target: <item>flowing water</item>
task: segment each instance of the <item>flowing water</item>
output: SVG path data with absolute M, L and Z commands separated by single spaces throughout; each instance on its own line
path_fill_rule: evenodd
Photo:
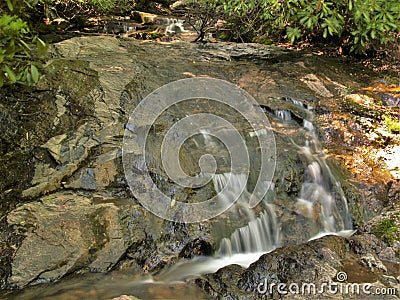
M 241 214 L 249 220 L 248 224 L 235 230 L 230 237 L 222 238 L 219 248 L 213 257 L 197 257 L 189 261 L 184 260 L 165 270 L 150 280 L 154 282 L 178 282 L 207 273 L 212 273 L 225 266 L 232 264 L 236 264 L 247 267 L 263 254 L 273 250 L 282 244 L 281 224 L 279 224 L 273 202 L 266 197 L 263 202 L 264 210 L 256 216 L 254 212 L 248 205 L 250 194 L 247 188 L 242 192 L 239 187 L 245 185 L 246 174 L 221 173 L 213 176 L 213 185 L 220 198 L 228 202 L 237 195 L 241 195 L 231 209 L 240 210 Z M 303 119 L 302 128 L 298 129 L 303 136 L 304 144 L 299 144 L 291 139 L 291 142 L 298 151 L 303 160 L 307 161 L 306 175 L 296 202 L 296 211 L 301 212 L 316 229 L 317 234 L 308 236 L 308 241 L 329 234 L 347 236 L 353 234 L 350 211 L 339 181 L 335 178 L 325 158 L 324 153 L 317 136 L 314 126 L 310 120 Z M 292 121 L 291 112 L 286 110 L 276 110 L 273 114 L 283 121 L 283 125 Z M 308 111 L 312 117 L 312 108 L 297 100 L 287 99 L 300 108 Z M 207 132 L 203 132 L 203 140 L 205 144 L 213 142 Z
M 238 228 L 229 235 L 222 238 L 218 249 L 212 257 L 196 257 L 190 260 L 182 260 L 152 276 L 141 278 L 115 272 L 110 275 L 87 275 L 86 279 L 80 280 L 73 279 L 68 283 L 59 283 L 47 291 L 49 300 L 56 295 L 58 299 L 74 299 L 67 291 L 73 289 L 86 292 L 84 299 L 91 292 L 101 295 L 99 299 L 117 296 L 123 293 L 135 295 L 144 299 L 158 299 L 169 298 L 165 295 L 173 295 L 174 299 L 185 299 L 189 295 L 194 299 L 204 299 L 202 292 L 193 287 L 189 287 L 184 284 L 185 280 L 198 277 L 203 274 L 212 273 L 225 266 L 235 264 L 247 267 L 265 253 L 269 252 L 282 245 L 286 232 L 282 230 L 281 220 L 277 215 L 276 198 L 270 194 L 263 199 L 258 213 L 253 209 L 249 208 L 249 201 L 251 194 L 251 182 L 246 182 L 246 174 L 226 172 L 216 173 L 212 178 L 212 184 L 221 201 L 232 202 L 232 198 L 240 195 L 229 211 L 235 211 L 248 221 L 247 225 Z M 328 234 L 342 235 L 346 236 L 352 234 L 352 224 L 347 202 L 340 184 L 333 174 L 325 158 L 324 152 L 318 139 L 315 128 L 310 120 L 303 119 L 301 123 L 296 125 L 298 131 L 303 138 L 294 140 L 288 137 L 288 141 L 306 163 L 304 181 L 296 198 L 291 201 L 295 203 L 293 210 L 304 216 L 314 229 L 307 233 L 306 239 L 310 240 Z M 277 110 L 270 114 L 275 117 L 281 126 L 293 126 L 296 121 L 291 117 L 292 112 L 287 110 Z M 216 140 L 204 130 L 192 143 L 196 148 L 208 146 L 218 147 Z M 39 288 L 23 292 L 17 298 L 22 299 L 34 299 L 39 293 L 46 300 L 45 293 Z M 299 101 L 288 99 L 297 107 L 307 111 L 312 116 L 312 108 Z M 262 136 L 262 132 L 249 132 L 248 136 Z M 244 190 L 238 188 L 245 186 Z
M 168 34 L 178 33 L 183 32 L 187 32 L 187 31 L 184 27 L 184 20 L 180 19 L 172 18 L 166 18 L 167 21 L 165 33 Z
M 286 110 L 276 110 L 275 113 L 276 116 L 281 119 L 285 121 L 287 121 L 291 120 L 291 115 L 290 111 Z
M 163 31 L 167 35 L 189 32 L 188 26 L 183 19 L 172 18 L 168 17 L 158 16 L 154 21 L 155 24 L 153 29 Z M 141 31 L 144 29 L 141 29 L 142 24 L 137 23 L 127 20 L 112 20 L 110 21 L 106 21 L 103 27 L 103 33 L 114 34 L 129 33 L 136 32 L 137 30 Z

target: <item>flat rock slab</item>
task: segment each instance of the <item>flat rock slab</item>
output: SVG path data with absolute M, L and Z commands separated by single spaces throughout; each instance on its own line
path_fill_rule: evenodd
M 34 281 L 39 282 L 46 280 L 54 280 L 83 267 L 97 271 L 105 271 L 110 269 L 121 257 L 125 252 L 126 248 L 123 238 L 123 233 L 119 223 L 118 208 L 112 203 L 94 204 L 86 197 L 65 193 L 42 197 L 37 201 L 20 206 L 8 215 L 8 223 L 16 227 L 18 231 L 22 232 L 27 236 L 16 253 L 12 264 L 13 274 L 9 279 L 10 285 L 24 286 Z

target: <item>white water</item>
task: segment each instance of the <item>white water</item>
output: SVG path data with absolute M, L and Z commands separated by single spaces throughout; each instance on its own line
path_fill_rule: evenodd
M 270 208 L 265 211 L 257 218 L 252 219 L 247 226 L 242 227 L 234 231 L 230 238 L 223 238 L 219 249 L 216 256 L 220 257 L 233 256 L 239 254 L 260 253 L 264 253 L 275 249 L 279 244 L 279 236 L 280 236 L 275 214 Z
M 334 176 L 326 161 L 324 153 L 319 141 L 315 128 L 311 121 L 304 119 L 303 126 L 306 131 L 306 139 L 303 146 L 296 145 L 299 149 L 301 154 L 307 159 L 308 163 L 306 172 L 307 178 L 303 184 L 301 190 L 297 203 L 299 210 L 307 213 L 309 218 L 314 218 L 317 223 L 321 226 L 321 230 L 316 236 L 311 238 L 312 239 L 329 234 L 337 234 L 347 236 L 352 232 L 351 216 L 348 207 L 347 199 L 345 197 L 339 181 Z M 340 203 L 341 211 L 337 208 L 337 202 Z M 313 108 L 307 105 L 307 109 L 311 112 Z M 300 107 L 306 107 L 302 102 Z
M 305 119 L 303 121 L 303 127 L 307 130 L 311 132 L 314 132 L 315 129 L 313 124 L 311 124 L 313 123 Z
M 276 116 L 285 121 L 288 121 L 292 119 L 291 116 L 291 112 L 287 110 L 277 110 L 274 112 Z
M 223 238 L 219 248 L 214 257 L 197 257 L 189 261 L 180 261 L 170 268 L 162 272 L 154 278 L 157 281 L 163 281 L 174 282 L 196 277 L 204 274 L 216 272 L 219 269 L 228 265 L 237 264 L 246 268 L 263 254 L 273 250 L 280 245 L 280 233 L 276 218 L 275 213 L 270 205 L 266 205 L 266 210 L 256 217 L 253 212 L 249 207 L 250 194 L 246 189 L 243 191 L 237 188 L 246 184 L 246 174 L 223 173 L 214 175 L 213 180 L 215 190 L 222 201 L 227 201 L 231 202 L 237 198 L 233 208 L 239 210 L 243 216 L 250 220 L 247 225 L 235 230 L 229 238 Z
M 265 250 L 264 252 L 244 253 L 235 254 L 231 256 L 213 257 L 197 257 L 189 261 L 181 261 L 175 264 L 171 267 L 157 275 L 150 282 L 180 282 L 189 279 L 198 277 L 204 274 L 214 273 L 225 266 L 236 264 L 246 268 L 250 267 L 250 264 L 259 259 L 261 255 L 265 254 Z
M 217 174 L 213 176 L 214 187 L 221 200 L 231 202 L 233 197 L 239 196 L 235 204 L 242 214 L 250 220 L 248 225 L 239 228 L 233 232 L 230 238 L 223 238 L 221 242 L 220 247 L 216 254 L 218 256 L 232 256 L 238 254 L 257 253 L 270 251 L 276 248 L 279 243 L 279 230 L 276 219 L 275 213 L 268 203 L 266 209 L 260 216 L 256 217 L 250 208 L 248 202 L 250 198 L 250 194 L 247 190 L 241 191 L 236 187 L 246 186 L 246 174 L 239 174 L 225 173 L 223 174 Z M 229 182 L 232 185 L 228 186 Z
M 167 21 L 167 26 L 165 32 L 165 34 L 170 34 L 182 32 L 187 32 L 187 31 L 184 27 L 184 20 L 172 18 L 168 18 Z
M 264 202 L 265 209 L 257 218 L 249 207 L 250 193 L 246 188 L 242 191 L 239 187 L 246 186 L 246 174 L 223 173 L 213 175 L 214 188 L 220 199 L 226 203 L 236 201 L 231 209 L 236 209 L 241 216 L 249 220 L 248 224 L 235 230 L 230 237 L 226 237 L 221 240 L 220 246 L 213 257 L 198 257 L 188 261 L 181 261 L 157 275 L 154 279 L 158 281 L 180 281 L 216 271 L 221 268 L 231 264 L 237 264 L 246 268 L 263 254 L 271 251 L 281 245 L 281 232 L 273 205 Z M 316 239 L 329 234 L 347 237 L 353 234 L 351 219 L 346 199 L 340 184 L 333 175 L 325 159 L 323 150 L 319 142 L 315 128 L 311 121 L 304 119 L 303 124 L 305 139 L 304 145 L 297 145 L 300 155 L 307 161 L 306 178 L 296 201 L 297 211 L 304 215 L 319 228 L 319 232 L 314 236 L 309 237 L 309 240 Z M 275 114 L 283 120 L 290 120 L 290 111 L 275 111 Z M 306 106 L 300 101 L 291 101 L 305 110 Z M 212 142 L 206 136 L 208 132 L 203 132 L 205 143 Z M 250 136 L 262 136 L 257 132 L 251 132 Z M 312 107 L 307 106 L 311 114 Z

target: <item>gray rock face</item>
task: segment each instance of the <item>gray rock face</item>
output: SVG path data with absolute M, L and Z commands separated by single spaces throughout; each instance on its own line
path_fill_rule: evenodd
M 345 250 L 345 243 L 343 238 L 333 237 L 324 237 L 324 238 L 301 245 L 282 248 L 262 256 L 257 262 L 253 264 L 242 274 L 238 284 L 239 288 L 247 291 L 256 292 L 259 284 L 266 278 L 271 279 L 276 282 L 292 283 L 311 282 L 318 285 L 324 282 L 329 282 L 336 274 L 341 267 L 341 260 L 344 256 Z
M 196 283 L 211 295 L 215 295 L 227 297 L 243 296 L 247 299 L 261 299 L 268 296 L 272 298 L 282 296 L 277 293 L 276 289 L 268 290 L 268 284 L 271 286 L 281 283 L 289 285 L 292 283 L 301 286 L 301 282 L 308 283 L 313 283 L 318 286 L 325 282 L 331 281 L 335 276 L 342 266 L 341 259 L 343 259 L 345 251 L 345 243 L 343 238 L 333 237 L 325 237 L 320 240 L 310 242 L 306 244 L 281 248 L 264 255 L 256 262 L 251 265 L 248 269 L 244 269 L 237 266 L 229 266 L 220 270 L 214 274 L 207 275 L 202 278 L 196 280 Z
M 68 193 L 59 193 L 43 197 L 37 202 L 32 202 L 19 207 L 8 215 L 8 223 L 13 226 L 19 232 L 24 233 L 26 237 L 14 257 L 12 265 L 13 274 L 9 279 L 9 284 L 17 286 L 23 286 L 33 282 L 40 282 L 58 279 L 67 274 L 80 269 L 90 269 L 96 271 L 106 271 L 111 269 L 120 259 L 124 255 L 126 248 L 123 230 L 120 223 L 117 207 L 113 203 L 94 204 L 88 198 Z
M 356 299 L 380 299 L 381 295 L 376 295 L 376 289 L 398 288 L 399 284 L 395 277 L 385 275 L 387 271 L 381 268 L 380 272 L 375 272 L 372 278 L 368 278 L 373 270 L 380 266 L 385 268 L 381 261 L 373 253 L 370 249 L 366 251 L 370 254 L 364 257 L 355 257 L 353 251 L 349 249 L 349 241 L 341 237 L 327 236 L 304 244 L 283 247 L 262 256 L 247 269 L 233 265 L 220 269 L 214 274 L 209 274 L 195 280 L 196 284 L 214 298 L 225 297 L 235 299 L 295 299 L 345 299 L 350 296 Z M 362 289 L 365 282 L 372 282 L 367 284 L 370 294 L 363 293 Z M 399 299 L 394 295 L 389 295 L 388 299 Z M 394 280 L 390 284 L 387 279 L 388 277 Z

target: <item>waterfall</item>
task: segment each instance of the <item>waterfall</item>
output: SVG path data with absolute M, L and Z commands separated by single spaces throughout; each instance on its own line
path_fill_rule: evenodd
M 274 112 L 277 117 L 285 121 L 288 121 L 292 119 L 291 116 L 291 112 L 287 110 L 277 110 Z
M 312 122 L 309 121 L 305 119 L 303 121 L 303 127 L 307 130 L 311 132 L 312 132 L 316 129 L 314 129 L 314 124 L 313 126 Z
M 200 130 L 200 134 L 202 135 L 204 142 L 203 140 L 204 144 L 204 145 L 211 144 L 213 143 L 213 139 L 211 138 L 210 131 L 206 130 Z
M 241 205 L 245 200 L 244 195 L 247 194 L 247 191 L 243 191 L 239 188 L 246 185 L 246 181 L 247 175 L 245 174 L 236 174 L 228 172 L 230 173 L 215 174 L 212 179 L 213 179 L 214 188 L 218 195 L 218 197 L 222 202 L 229 203 L 233 201 L 235 197 L 239 196 L 238 199 L 238 204 Z M 247 208 L 246 212 L 250 214 L 251 210 Z
M 232 234 L 230 238 L 223 238 L 219 249 L 216 256 L 231 256 L 235 254 L 246 253 L 268 252 L 276 248 L 279 243 L 279 232 L 275 214 L 272 208 L 268 204 L 266 209 L 259 217 L 255 217 L 254 213 L 249 207 L 248 202 L 250 198 L 250 194 L 246 189 L 242 192 L 237 188 L 246 184 L 246 174 L 223 173 L 214 175 L 213 178 L 214 187 L 219 197 L 222 201 L 227 201 L 231 202 L 233 197 L 239 196 L 235 205 L 237 205 L 250 221 L 247 225 L 237 229 Z M 231 183 L 228 187 L 229 182 Z
M 290 98 L 291 97 L 284 97 L 283 100 L 289 102 L 293 103 L 293 104 L 302 108 L 305 108 L 306 106 L 302 101 Z
M 236 174 L 228 172 L 229 173 L 213 174 L 213 180 L 214 188 L 217 193 L 220 200 L 232 202 L 237 199 L 234 205 L 242 211 L 250 220 L 248 224 L 235 230 L 232 234 L 230 238 L 223 238 L 219 248 L 213 257 L 197 257 L 189 261 L 181 261 L 156 276 L 156 281 L 166 281 L 170 282 L 179 281 L 209 273 L 215 272 L 219 269 L 228 265 L 237 264 L 247 268 L 250 264 L 258 259 L 263 254 L 273 250 L 279 245 L 280 235 L 275 213 L 273 209 L 270 205 L 266 204 L 266 210 L 256 217 L 253 212 L 249 207 L 250 194 L 247 190 L 241 191 L 238 187 L 245 185 L 247 178 L 246 174 Z
M 186 31 L 183 25 L 184 21 L 184 20 L 172 18 L 168 18 L 167 21 L 167 26 L 165 32 L 165 34 L 170 34 L 182 32 L 187 32 L 187 29 Z
M 301 154 L 305 157 L 308 163 L 306 174 L 307 177 L 301 188 L 300 194 L 297 200 L 297 205 L 300 211 L 308 217 L 314 219 L 316 223 L 320 226 L 320 231 L 317 237 L 329 234 L 333 234 L 348 235 L 353 232 L 350 214 L 347 201 L 339 181 L 334 176 L 326 160 L 314 126 L 312 122 L 304 119 L 303 126 L 305 130 L 306 138 L 304 146 L 295 145 L 299 148 Z M 311 106 L 307 106 L 307 110 L 311 112 L 313 108 Z M 302 102 L 299 102 L 302 108 L 306 107 Z M 336 205 L 340 204 L 340 209 Z
M 249 207 L 250 191 L 240 189 L 247 186 L 247 174 L 227 172 L 212 175 L 212 181 L 219 200 L 224 203 L 234 203 L 230 209 L 231 211 L 236 209 L 239 216 L 249 220 L 247 225 L 238 228 L 228 237 L 222 238 L 218 249 L 213 257 L 196 257 L 189 261 L 181 260 L 173 266 L 161 272 L 155 277 L 155 281 L 166 281 L 171 282 L 194 278 L 203 274 L 212 273 L 225 266 L 232 264 L 237 264 L 247 268 L 250 264 L 258 259 L 262 254 L 272 251 L 282 244 L 284 231 L 281 232 L 281 225 L 278 221 L 274 205 L 263 199 L 264 210 L 257 216 Z M 299 154 L 306 163 L 305 178 L 300 191 L 295 200 L 297 212 L 307 217 L 309 221 L 316 226 L 318 234 L 306 237 L 310 240 L 329 234 L 347 236 L 353 234 L 351 218 L 346 198 L 339 182 L 334 176 L 326 160 L 314 126 L 311 121 L 304 119 L 302 130 L 305 137 L 303 145 L 298 145 L 293 141 L 298 150 Z M 283 120 L 290 120 L 291 112 L 286 110 L 278 110 L 273 113 Z M 311 114 L 313 108 L 298 100 L 284 99 L 306 110 Z M 204 145 L 214 143 L 206 131 L 202 131 Z M 263 130 L 248 133 L 251 138 L 257 136 L 262 138 Z
M 351 218 L 346 198 L 340 184 L 333 175 L 325 159 L 311 154 L 310 146 L 304 146 L 301 150 L 309 160 L 309 163 L 306 172 L 307 178 L 302 185 L 300 194 L 297 200 L 297 204 L 300 210 L 304 210 L 308 212 L 308 217 L 313 218 L 321 228 L 318 236 L 331 233 L 335 234 L 339 233 L 345 235 L 352 229 Z M 340 211 L 337 205 L 340 204 Z
M 242 253 L 255 253 L 268 252 L 276 248 L 279 243 L 279 232 L 275 214 L 270 207 L 265 211 L 258 217 L 250 221 L 249 224 L 234 231 L 229 239 L 224 237 L 217 252 L 217 256 L 231 256 Z
M 306 107 L 305 106 L 305 104 L 301 101 L 293 99 L 290 99 L 291 102 L 296 105 L 302 108 Z

